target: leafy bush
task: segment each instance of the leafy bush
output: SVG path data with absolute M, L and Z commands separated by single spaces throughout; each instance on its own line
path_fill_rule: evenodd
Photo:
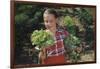
M 64 40 L 64 44 L 71 47 L 76 46 L 78 44 L 80 44 L 80 39 L 77 37 L 71 34 L 66 38 Z
M 74 25 L 73 20 L 70 16 L 65 16 L 64 21 L 65 26 L 69 25 L 67 26 L 73 26 Z
M 68 31 L 70 33 L 74 35 L 76 34 L 74 21 L 73 20 L 71 16 L 65 16 L 64 19 L 64 25 Z
M 70 58 L 71 62 L 77 62 L 80 58 L 79 52 L 78 54 L 76 51 L 77 46 L 81 43 L 79 42 L 81 42 L 79 38 L 71 34 L 66 38 L 64 40 L 64 44 L 67 48 L 67 53 L 69 56 L 69 60 Z

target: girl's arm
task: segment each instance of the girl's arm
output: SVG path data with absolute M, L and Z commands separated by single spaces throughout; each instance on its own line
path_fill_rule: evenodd
M 40 64 L 44 64 L 44 60 L 46 59 L 46 49 L 44 48 L 43 47 L 39 53 L 39 60 Z

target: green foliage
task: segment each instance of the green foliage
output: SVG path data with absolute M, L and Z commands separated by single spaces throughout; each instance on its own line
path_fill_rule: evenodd
M 64 19 L 64 26 L 67 28 L 68 32 L 74 35 L 76 34 L 75 27 L 74 28 L 75 25 L 73 21 L 72 17 L 69 16 L 65 16 Z
M 31 37 L 32 45 L 35 45 L 40 48 L 43 47 L 45 47 L 50 46 L 54 44 L 54 40 L 51 33 L 49 32 L 45 32 L 47 31 L 40 29 L 42 30 L 36 30 L 33 32 Z
M 65 16 L 64 21 L 65 26 L 73 26 L 74 24 L 73 19 L 69 16 Z
M 67 46 L 67 47 L 69 51 L 69 53 L 67 53 L 69 56 L 71 61 L 73 62 L 77 62 L 78 61 L 80 57 L 79 52 L 78 54 L 75 50 L 80 43 L 81 42 L 79 38 L 71 34 L 66 38 L 64 40 L 64 45 Z
M 80 39 L 72 34 L 71 34 L 66 38 L 65 37 L 64 42 L 65 46 L 69 46 L 71 49 L 75 48 L 79 43 L 80 45 L 81 40 L 80 42 Z
M 25 14 L 19 14 L 15 16 L 15 22 L 18 23 L 22 23 L 26 21 L 29 17 Z
M 78 62 L 76 61 L 80 60 L 80 54 L 74 51 L 74 50 L 69 54 L 70 56 L 71 63 L 72 62 Z
M 91 10 L 86 8 L 82 8 L 81 10 L 80 8 L 80 14 L 78 14 L 78 18 L 80 19 L 81 24 L 83 24 L 85 29 L 86 29 L 86 36 L 85 40 L 86 40 L 88 44 L 92 41 L 93 41 L 93 37 L 94 39 L 93 34 L 93 28 L 90 27 L 93 26 L 93 16 L 89 13 L 93 12 Z

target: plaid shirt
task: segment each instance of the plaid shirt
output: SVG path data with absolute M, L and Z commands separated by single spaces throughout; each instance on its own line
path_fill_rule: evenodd
M 55 44 L 54 45 L 49 47 L 45 50 L 47 50 L 47 57 L 56 56 L 58 56 L 64 54 L 65 50 L 64 48 L 63 39 L 68 36 L 68 32 L 64 30 L 60 29 L 59 28 L 56 32 L 55 37 Z

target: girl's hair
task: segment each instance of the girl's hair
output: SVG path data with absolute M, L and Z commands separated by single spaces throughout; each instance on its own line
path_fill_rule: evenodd
M 58 18 L 58 13 L 53 9 L 46 9 L 44 13 L 45 14 L 52 14 L 56 17 L 54 18 Z

